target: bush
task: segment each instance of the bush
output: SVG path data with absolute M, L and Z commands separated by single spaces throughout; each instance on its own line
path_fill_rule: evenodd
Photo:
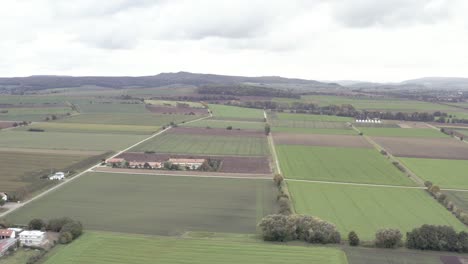
M 292 210 L 291 201 L 287 198 L 283 196 L 281 197 L 279 197 L 278 201 L 279 211 L 278 209 L 279 214 L 284 215 L 288 215 L 292 214 Z
M 386 248 L 393 248 L 397 247 L 401 245 L 402 235 L 400 231 L 396 229 L 381 229 L 376 232 L 376 235 L 375 244 L 377 247 Z
M 348 234 L 348 239 L 350 247 L 351 246 L 358 246 L 360 244 L 360 240 L 356 232 L 352 231 Z
M 440 192 L 440 188 L 436 185 L 432 185 L 429 189 L 429 191 L 433 194 L 439 193 Z
M 291 230 L 288 230 L 287 220 L 288 222 L 288 216 L 282 215 L 268 215 L 262 219 L 259 225 L 261 229 L 263 239 L 266 241 L 282 241 L 280 242 L 291 240 L 293 239 Z
M 444 203 L 445 199 L 446 201 L 447 196 L 444 194 L 440 194 L 437 198 L 438 202 L 443 203 Z
M 284 177 L 280 174 L 275 174 L 273 180 L 278 187 L 280 186 L 284 179 Z
M 33 219 L 29 222 L 28 227 L 31 230 L 41 230 L 46 227 L 46 223 L 41 219 L 36 218 L 34 219 Z
M 428 189 L 432 187 L 433 183 L 430 181 L 425 181 L 424 184 Z
M 226 127 L 227 130 L 232 130 L 234 128 L 231 126 Z
M 380 153 L 383 155 L 387 155 L 388 154 L 385 150 L 381 150 Z
M 77 221 L 72 221 L 74 222 L 69 222 L 64 225 L 61 229 L 60 231 L 61 233 L 65 233 L 69 232 L 72 236 L 72 239 L 76 239 L 77 238 L 82 234 L 83 228 L 81 222 Z
M 63 226 L 74 221 L 74 220 L 68 217 L 64 217 L 60 218 L 50 219 L 46 227 L 47 230 L 55 232 L 60 232 Z
M 423 225 L 423 226 L 414 229 L 410 232 L 407 233 L 407 247 L 411 249 L 431 250 L 444 251 L 461 251 L 464 246 L 460 245 L 467 242 L 466 233 L 463 232 L 458 235 L 452 227 L 446 226 Z
M 67 244 L 73 241 L 73 235 L 69 232 L 61 232 L 59 238 L 59 243 L 62 244 Z

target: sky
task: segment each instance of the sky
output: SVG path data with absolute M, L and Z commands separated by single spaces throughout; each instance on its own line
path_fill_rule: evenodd
M 321 80 L 359 80 L 383 82 L 394 82 L 427 76 L 468 77 L 468 1 L 464 0 L 238 0 L 75 0 L 71 1 L 55 0 L 1 0 L 0 8 L 0 76 L 59 75 L 139 76 L 170 72 L 187 71 L 201 73 L 252 76 L 279 76 Z

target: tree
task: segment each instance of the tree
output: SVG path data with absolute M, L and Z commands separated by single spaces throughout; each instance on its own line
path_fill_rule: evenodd
M 390 229 L 382 229 L 377 231 L 375 235 L 376 239 L 375 238 L 375 243 L 377 247 L 386 248 L 394 248 L 400 246 L 401 244 L 402 235 L 400 231 L 396 229 L 392 229 L 388 228 Z
M 232 130 L 234 128 L 231 126 L 227 126 L 226 129 L 228 130 Z
M 266 124 L 265 125 L 264 129 L 265 135 L 269 136 L 268 135 L 270 134 L 271 130 L 271 128 L 269 124 L 268 123 Z
M 348 235 L 349 245 L 352 246 L 358 246 L 360 244 L 360 240 L 356 232 L 355 231 L 351 231 Z
M 262 236 L 265 241 L 279 241 L 281 242 L 291 240 L 293 239 L 293 232 L 289 229 L 287 224 L 288 220 L 288 216 L 279 214 L 281 215 L 269 215 L 263 218 L 260 223 L 259 226 L 261 230 Z
M 42 219 L 36 218 L 34 219 L 33 219 L 29 222 L 28 227 L 31 230 L 41 230 L 46 227 L 46 226 L 45 222 Z
M 462 232 L 458 235 L 452 227 L 446 226 L 423 225 L 423 226 L 414 229 L 410 232 L 407 233 L 407 247 L 411 249 L 433 250 L 444 251 L 458 251 L 467 245 L 466 243 L 468 238 L 466 233 Z
M 73 237 L 71 233 L 69 232 L 61 232 L 59 238 L 59 243 L 62 244 L 66 244 L 70 243 L 73 239 Z
M 429 189 L 430 192 L 434 194 L 440 192 L 440 187 L 439 187 L 436 185 L 432 185 Z
M 61 233 L 65 233 L 69 232 L 72 236 L 73 239 L 75 239 L 81 235 L 83 231 L 83 227 L 80 221 L 73 221 L 67 223 L 62 227 L 60 231 Z
M 284 177 L 280 174 L 275 174 L 273 180 L 278 187 L 280 186 L 284 179 Z
M 433 183 L 430 181 L 425 181 L 424 184 L 428 189 L 432 187 Z
M 47 224 L 46 229 L 50 231 L 56 232 L 60 232 L 63 226 L 74 221 L 74 220 L 68 217 L 61 217 L 63 218 L 58 218 L 50 219 Z

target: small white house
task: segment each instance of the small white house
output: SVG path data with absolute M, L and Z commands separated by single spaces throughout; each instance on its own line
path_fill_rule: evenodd
M 38 246 L 42 245 L 45 239 L 45 232 L 34 230 L 30 231 L 25 231 L 21 232 L 19 236 L 21 244 L 27 246 Z
M 5 229 L 0 229 L 0 240 L 3 239 L 15 238 L 16 234 L 17 233 L 13 230 Z
M 206 162 L 206 159 L 182 159 L 172 158 L 168 160 L 168 162 L 173 164 L 178 165 L 182 167 L 186 167 L 190 169 L 195 170 L 199 168 L 201 166 Z
M 5 193 L 1 192 L 0 193 L 0 199 L 4 200 L 6 202 L 8 199 L 8 197 Z
M 65 174 L 62 172 L 57 172 L 53 175 L 49 176 L 49 180 L 63 180 L 65 178 Z

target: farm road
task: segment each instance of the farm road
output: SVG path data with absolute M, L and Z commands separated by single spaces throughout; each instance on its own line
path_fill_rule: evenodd
M 73 181 L 82 176 L 88 172 L 90 172 L 94 169 L 99 166 L 101 162 L 100 162 L 77 174 L 73 177 L 69 179 L 64 181 L 53 187 L 22 203 L 8 203 L 10 208 L 7 212 L 0 213 L 0 218 L 4 217 L 14 211 L 40 198 L 52 192 Z M 129 147 L 118 152 L 110 157 L 109 158 L 113 158 L 118 156 L 127 151 L 153 138 L 158 136 L 171 129 L 171 127 L 169 127 L 156 133 L 136 143 Z M 190 123 L 202 120 L 208 118 L 212 117 L 211 112 L 210 115 L 201 118 L 186 122 L 186 123 Z

